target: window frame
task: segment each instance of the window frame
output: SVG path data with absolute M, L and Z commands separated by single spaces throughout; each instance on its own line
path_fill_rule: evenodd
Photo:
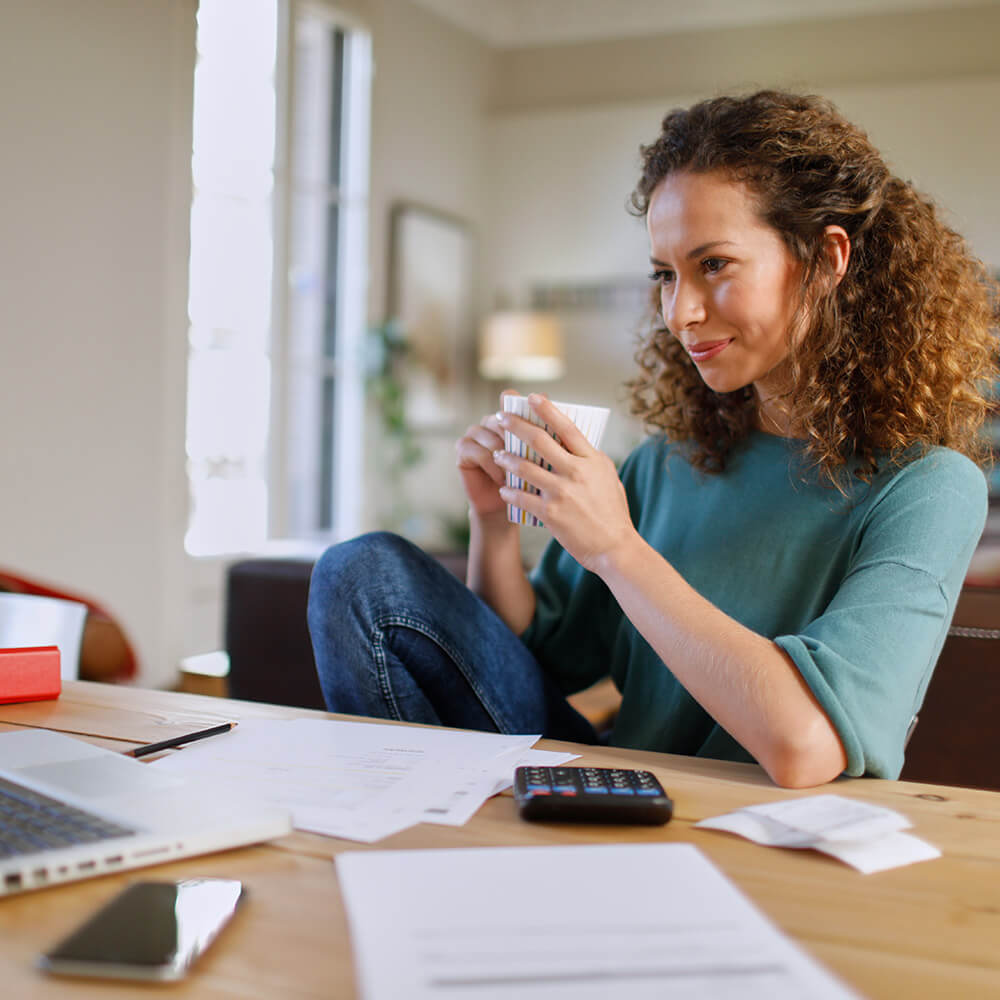
M 321 0 L 274 0 L 274 61 L 267 68 L 273 102 L 273 144 L 263 216 L 270 228 L 261 259 L 270 263 L 268 304 L 251 326 L 233 326 L 230 347 L 215 328 L 189 317 L 186 453 L 189 464 L 189 504 L 200 504 L 213 495 L 211 464 L 220 463 L 219 488 L 231 495 L 224 506 L 187 507 L 184 551 L 194 559 L 217 559 L 296 546 L 309 548 L 358 533 L 362 518 L 364 382 L 363 353 L 367 314 L 369 198 L 371 118 L 371 35 L 365 24 Z M 255 473 L 248 476 L 236 426 L 218 439 L 217 419 L 246 420 L 259 408 L 261 424 L 244 443 Z M 301 50 L 317 62 L 302 68 L 315 100 L 306 109 L 296 94 L 299 24 L 314 21 Z M 218 299 L 201 298 L 201 316 L 224 315 L 244 296 L 239 285 L 229 283 Z M 256 515 L 226 537 L 225 520 L 246 495 L 262 498 Z M 267 389 L 249 396 L 232 351 L 244 352 L 242 363 L 265 372 Z M 195 404 L 190 394 L 194 359 L 206 353 L 206 332 L 219 358 L 197 362 L 201 388 Z M 217 277 L 211 269 L 195 271 L 197 257 L 192 251 L 188 276 L 205 290 Z M 303 188 L 309 164 L 326 170 Z M 207 197 L 226 200 L 228 188 L 209 188 Z M 243 174 L 233 174 L 232 190 L 242 197 Z M 306 276 L 304 284 L 293 290 L 293 266 Z M 217 161 L 205 160 L 210 178 L 214 166 L 228 167 L 225 155 Z M 218 457 L 198 458 L 207 443 L 218 450 Z M 219 100 L 219 89 L 205 93 L 209 108 Z M 209 420 L 206 400 L 222 410 Z M 235 459 L 238 475 L 230 477 L 225 466 Z M 200 191 L 192 190 L 192 223 Z M 304 167 L 296 165 L 296 133 Z M 243 330 L 259 330 L 257 342 Z M 323 407 L 324 390 L 334 405 Z M 213 245 L 210 236 L 197 253 Z M 332 154 L 338 167 L 328 171 Z
M 272 361 L 271 446 L 269 450 L 269 513 L 268 534 L 269 540 L 325 541 L 357 535 L 362 523 L 364 392 L 363 345 L 367 321 L 368 245 L 372 66 L 370 29 L 361 20 L 322 0 L 278 0 L 278 35 L 275 88 L 278 95 L 274 168 L 274 253 L 272 307 Z M 296 101 L 296 49 L 294 31 L 298 17 L 314 16 L 347 36 L 345 50 L 353 65 L 347 70 L 343 96 L 341 181 L 337 204 L 351 203 L 350 220 L 340 224 L 349 231 L 337 244 L 350 246 L 350 253 L 338 252 L 336 346 L 333 359 L 316 358 L 317 365 L 333 376 L 336 386 L 332 433 L 332 482 L 325 485 L 333 497 L 332 523 L 325 527 L 315 524 L 307 529 L 297 524 L 290 499 L 292 475 L 290 442 L 293 422 L 290 409 L 296 365 L 290 355 L 291 332 L 290 249 L 295 189 L 294 116 Z

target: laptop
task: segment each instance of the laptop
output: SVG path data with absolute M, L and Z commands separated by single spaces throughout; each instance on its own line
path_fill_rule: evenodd
M 169 774 L 120 753 L 109 751 L 60 733 L 31 729 L 0 734 L 0 896 L 264 841 L 290 832 L 290 814 L 274 807 L 238 798 L 220 787 Z

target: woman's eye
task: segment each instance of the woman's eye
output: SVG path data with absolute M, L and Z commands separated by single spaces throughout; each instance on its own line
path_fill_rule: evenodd
M 706 273 L 713 274 L 717 273 L 723 269 L 728 261 L 720 258 L 708 258 L 703 261 L 703 267 Z
M 649 276 L 650 280 L 658 284 L 663 284 L 673 280 L 673 272 L 665 269 L 652 271 Z

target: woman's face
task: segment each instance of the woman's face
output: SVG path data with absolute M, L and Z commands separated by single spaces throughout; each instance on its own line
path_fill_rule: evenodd
M 733 391 L 752 384 L 757 389 L 762 427 L 787 433 L 774 399 L 783 389 L 781 363 L 787 358 L 798 299 L 800 266 L 775 230 L 760 219 L 747 187 L 720 174 L 680 172 L 667 176 L 653 191 L 646 216 L 654 278 L 659 283 L 662 316 L 669 331 L 685 347 L 707 385 L 719 393 Z

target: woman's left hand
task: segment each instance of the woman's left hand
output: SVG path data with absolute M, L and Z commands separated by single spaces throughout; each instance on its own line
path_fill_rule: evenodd
M 586 569 L 599 573 L 603 558 L 637 535 L 632 523 L 624 488 L 611 459 L 591 445 L 574 423 L 544 396 L 534 394 L 528 397 L 530 407 L 558 437 L 558 442 L 544 429 L 512 413 L 504 413 L 501 424 L 541 457 L 551 468 L 546 468 L 506 451 L 495 452 L 494 459 L 498 465 L 538 489 L 539 494 L 504 486 L 499 490 L 503 499 L 540 519 L 564 549 Z

